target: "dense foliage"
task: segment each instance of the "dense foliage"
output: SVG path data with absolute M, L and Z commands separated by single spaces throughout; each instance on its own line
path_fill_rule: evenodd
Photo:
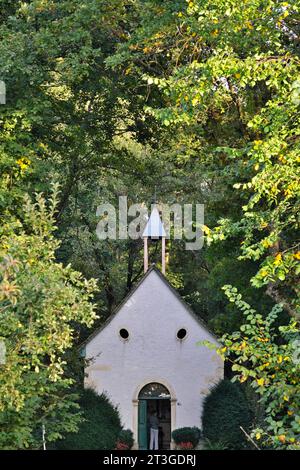
M 232 369 L 235 373 L 234 380 L 249 383 L 259 396 L 266 415 L 262 421 L 257 423 L 256 429 L 252 430 L 252 436 L 263 446 L 270 448 L 277 448 L 300 449 L 300 380 L 299 330 L 296 320 L 291 320 L 289 324 L 284 326 L 278 326 L 276 322 L 281 311 L 282 307 L 276 305 L 265 319 L 245 302 L 244 302 L 236 289 L 229 286 L 224 286 L 226 294 L 231 302 L 235 302 L 244 315 L 244 321 L 238 332 L 224 335 L 222 339 L 224 346 L 219 351 L 223 356 L 228 358 L 233 364 Z
M 74 396 L 70 387 L 74 381 L 66 373 L 65 352 L 73 345 L 76 323 L 91 326 L 96 316 L 91 302 L 96 282 L 84 280 L 81 274 L 54 261 L 55 253 L 58 243 L 53 234 L 55 226 L 53 220 L 56 202 L 54 193 L 49 209 L 43 196 L 37 195 L 35 204 L 27 198 L 23 216 L 23 226 L 19 220 L 15 219 L 13 232 L 11 225 L 2 227 L 3 231 L 0 246 L 0 336 L 6 347 L 6 361 L 1 365 L 0 386 L 0 448 L 13 449 L 32 447 L 39 448 L 42 444 L 42 426 L 46 425 L 47 441 L 52 441 L 61 436 L 63 432 L 75 430 L 80 418 Z
M 238 385 L 225 379 L 214 386 L 204 401 L 202 418 L 203 436 L 211 442 L 217 443 L 221 443 L 230 449 L 236 449 L 245 448 L 247 443 L 241 427 L 248 433 L 252 423 L 252 417 L 249 405 L 243 392 Z
M 77 433 L 66 434 L 64 439 L 56 443 L 56 448 L 61 450 L 65 449 L 70 450 L 109 450 L 114 449 L 121 430 L 120 418 L 117 409 L 113 406 L 105 395 L 98 395 L 91 389 L 85 389 L 80 395 L 79 405 L 82 412 L 83 421 L 80 423 Z
M 126 52 L 119 53 L 110 61 L 116 68 L 120 63 L 131 62 L 151 88 L 159 88 L 165 99 L 156 107 L 147 105 L 146 111 L 158 118 L 173 132 L 175 128 L 179 130 L 177 144 L 181 155 L 188 161 L 192 158 L 197 168 L 199 164 L 204 173 L 201 179 L 211 185 L 212 190 L 222 182 L 229 209 L 223 213 L 215 227 L 205 229 L 208 242 L 223 240 L 230 236 L 241 237 L 240 259 L 248 259 L 259 262 L 259 269 L 250 282 L 256 287 L 266 286 L 268 295 L 277 302 L 283 303 L 287 312 L 293 316 L 299 316 L 296 294 L 299 277 L 299 240 L 297 240 L 299 203 L 299 61 L 297 36 L 299 25 L 299 7 L 297 1 L 249 0 L 242 5 L 239 1 L 212 1 L 164 2 L 146 1 L 148 9 L 140 28 L 130 39 Z M 234 196 L 225 190 L 227 184 L 240 193 Z M 160 18 L 149 27 L 151 15 L 155 14 Z M 163 56 L 168 57 L 167 64 L 163 63 Z M 179 131 L 184 130 L 185 139 Z M 229 206 L 233 197 L 233 207 Z M 149 65 L 143 68 L 140 63 Z

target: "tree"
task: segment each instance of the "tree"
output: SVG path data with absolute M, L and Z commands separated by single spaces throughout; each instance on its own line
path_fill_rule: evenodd
M 36 195 L 36 202 L 31 202 L 27 196 L 24 208 L 23 224 L 16 218 L 14 223 L 4 227 L 0 248 L 1 269 L 0 274 L 0 336 L 6 347 L 6 363 L 0 366 L 0 421 L 1 425 L 0 438 L 0 449 L 10 449 L 37 448 L 41 446 L 41 426 L 45 424 L 48 441 L 57 440 L 63 432 L 76 430 L 80 417 L 72 388 L 73 381 L 65 372 L 66 367 L 64 356 L 74 343 L 75 324 L 92 325 L 96 317 L 95 310 L 92 300 L 96 287 L 94 279 L 87 281 L 69 266 L 65 266 L 55 262 L 55 251 L 60 245 L 54 237 L 54 216 L 57 204 L 55 191 L 47 206 L 47 202 L 42 195 Z
M 234 302 L 243 313 L 244 321 L 239 330 L 231 334 L 225 334 L 221 339 L 223 346 L 217 350 L 222 356 L 232 362 L 232 370 L 235 374 L 233 380 L 241 383 L 248 382 L 259 397 L 265 411 L 265 416 L 259 427 L 253 430 L 252 435 L 260 445 L 270 448 L 289 449 L 300 449 L 300 388 L 299 375 L 300 371 L 299 350 L 299 325 L 293 318 L 285 325 L 279 326 L 275 324 L 282 306 L 275 305 L 266 318 L 259 314 L 247 303 L 243 301 L 241 296 L 233 286 L 224 286 L 225 292 L 230 302 Z
M 97 0 L 82 2 L 65 0 L 47 2 L 15 2 L 13 10 L 9 4 L 4 6 L 0 26 L 2 60 L 0 66 L 0 73 L 7 86 L 7 106 L 1 106 L 0 135 L 1 174 L 0 181 L 0 216 L 7 219 L 13 211 L 22 217 L 22 200 L 24 192 L 43 191 L 46 195 L 50 192 L 49 180 L 60 181 L 61 193 L 58 209 L 55 215 L 58 230 L 55 236 L 64 241 L 57 253 L 58 259 L 67 265 L 71 261 L 89 276 L 93 275 L 102 280 L 103 291 L 100 295 L 109 314 L 140 272 L 140 267 L 135 268 L 132 255 L 127 263 L 127 251 L 132 254 L 134 250 L 131 243 L 122 244 L 124 269 L 118 270 L 116 255 L 118 244 L 101 245 L 94 235 L 97 223 L 95 213 L 98 202 L 116 200 L 116 193 L 127 190 L 136 176 L 145 173 L 144 180 L 148 179 L 152 165 L 141 152 L 141 147 L 136 151 L 139 142 L 154 138 L 151 126 L 145 123 L 154 119 L 145 117 L 141 102 L 142 98 L 137 90 L 133 99 L 129 101 L 128 83 L 133 81 L 131 77 L 118 75 L 105 67 L 105 58 L 113 53 L 117 44 L 126 35 L 128 2 Z M 82 234 L 85 240 L 89 239 L 86 248 L 82 241 Z M 142 186 L 143 182 L 134 189 L 138 192 Z M 115 279 L 121 271 L 121 281 Z M 92 259 L 90 263 L 83 260 L 88 258 Z
M 250 0 L 242 5 L 236 0 L 230 2 L 206 0 L 189 1 L 185 9 L 182 3 L 151 1 L 146 2 L 147 7 L 139 28 L 109 63 L 117 67 L 131 62 L 149 87 L 149 91 L 159 89 L 163 97 L 159 104 L 147 106 L 147 111 L 157 118 L 173 133 L 175 128 L 181 139 L 180 129 L 187 136 L 194 136 L 193 142 L 184 153 L 192 156 L 192 149 L 197 149 L 201 168 L 209 184 L 216 190 L 219 181 L 232 187 L 223 193 L 229 207 L 217 223 L 205 228 L 208 242 L 234 237 L 241 247 L 239 260 L 253 260 L 259 266 L 251 281 L 253 287 L 262 287 L 275 303 L 281 302 L 289 316 L 299 317 L 298 283 L 299 279 L 299 242 L 298 238 L 299 184 L 299 59 L 297 47 L 299 6 L 297 1 Z M 155 10 L 157 19 L 149 29 L 149 17 Z

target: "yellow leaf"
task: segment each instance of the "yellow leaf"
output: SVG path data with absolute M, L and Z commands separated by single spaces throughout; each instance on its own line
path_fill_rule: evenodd
M 263 240 L 262 243 L 263 247 L 266 248 L 270 247 L 271 245 L 270 241 L 268 240 Z
M 30 164 L 32 162 L 28 159 L 26 158 L 22 158 L 16 161 L 16 162 L 20 167 L 22 170 L 27 168 Z
M 299 260 L 300 260 L 300 251 L 299 251 L 293 255 L 294 257 L 295 258 Z
M 255 436 L 258 441 L 261 437 L 261 433 L 257 432 L 259 433 L 256 433 L 256 436 Z
M 275 258 L 274 262 L 274 266 L 275 264 L 276 266 L 280 264 L 282 257 L 281 253 L 278 253 Z

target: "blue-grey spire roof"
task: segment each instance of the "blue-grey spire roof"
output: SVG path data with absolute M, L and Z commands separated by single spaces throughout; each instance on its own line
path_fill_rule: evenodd
M 166 233 L 162 222 L 160 217 L 159 212 L 156 206 L 154 206 L 149 219 L 143 232 L 142 237 L 156 238 L 159 237 L 166 237 Z

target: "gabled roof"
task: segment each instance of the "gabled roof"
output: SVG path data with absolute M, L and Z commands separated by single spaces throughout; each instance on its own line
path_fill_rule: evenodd
M 143 232 L 142 237 L 152 237 L 156 238 L 161 237 L 166 237 L 166 233 L 160 217 L 158 209 L 154 206 L 149 219 Z
M 152 271 L 156 272 L 165 284 L 173 293 L 185 308 L 192 317 L 205 329 L 218 341 L 218 339 L 215 334 L 211 331 L 204 321 L 197 315 L 194 312 L 191 308 L 182 298 L 173 286 L 169 282 L 163 274 L 159 270 L 154 264 L 149 269 L 133 288 L 126 296 L 120 304 L 116 308 L 113 313 L 109 316 L 103 324 L 99 327 L 81 344 L 80 349 L 84 347 L 87 344 L 103 330 L 113 319 L 134 293 L 142 284 Z

